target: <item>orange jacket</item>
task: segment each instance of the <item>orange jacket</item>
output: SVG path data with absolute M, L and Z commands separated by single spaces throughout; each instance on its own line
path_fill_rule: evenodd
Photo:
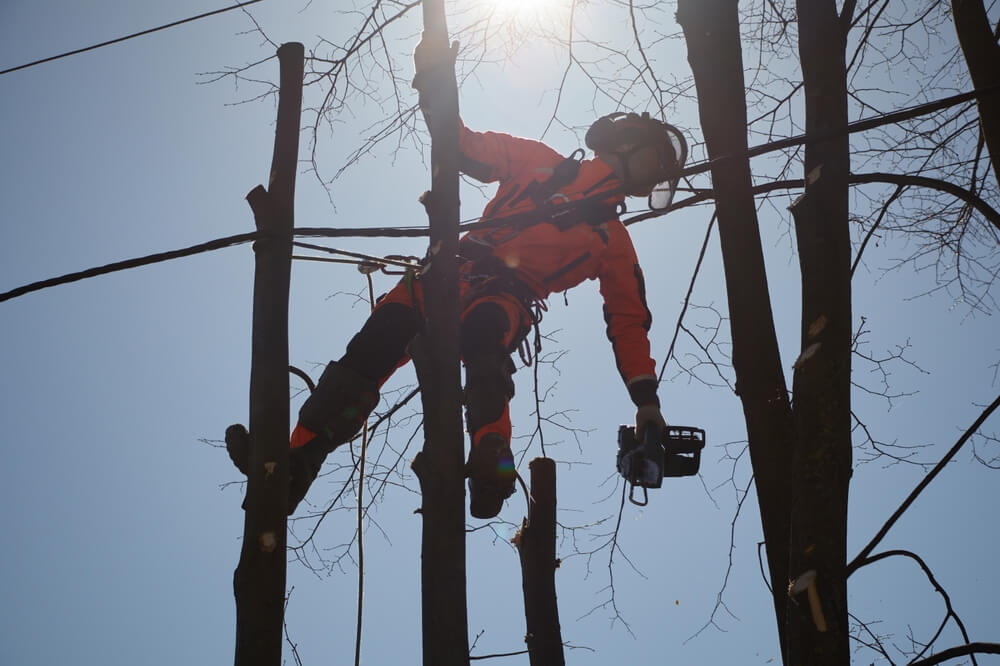
M 647 332 L 651 322 L 651 315 L 646 304 L 644 280 L 630 236 L 616 214 L 609 212 L 608 220 L 596 225 L 583 221 L 562 230 L 547 221 L 522 228 L 505 227 L 470 231 L 461 242 L 488 245 L 494 255 L 504 262 L 541 299 L 579 284 L 585 279 L 598 279 L 603 300 L 607 335 L 613 346 L 619 372 L 630 390 L 638 381 L 655 379 L 655 363 L 651 357 Z M 461 168 L 464 173 L 484 183 L 500 181 L 498 191 L 484 210 L 484 217 L 495 217 L 533 210 L 537 204 L 524 192 L 533 181 L 544 182 L 565 158 L 543 143 L 500 133 L 471 131 L 463 125 L 460 129 Z M 556 203 L 575 201 L 606 189 L 610 194 L 602 203 L 616 205 L 624 200 L 616 188 L 620 185 L 610 166 L 598 159 L 582 161 L 576 179 L 559 189 L 551 200 Z

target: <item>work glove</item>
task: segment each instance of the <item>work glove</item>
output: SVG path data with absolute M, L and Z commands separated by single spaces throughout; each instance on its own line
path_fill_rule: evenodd
M 421 85 L 421 81 L 426 73 L 442 66 L 454 63 L 457 56 L 459 45 L 457 41 L 453 42 L 449 48 L 443 40 L 437 39 L 429 39 L 422 34 L 421 40 L 416 47 L 413 54 L 415 75 L 411 86 L 419 91 Z
M 643 442 L 645 438 L 645 433 L 646 429 L 651 427 L 656 429 L 656 432 L 661 433 L 666 429 L 667 425 L 658 405 L 656 404 L 647 404 L 638 407 L 635 418 L 636 428 L 636 437 L 639 442 Z
M 638 441 L 643 442 L 646 427 L 652 426 L 659 428 L 659 432 L 666 428 L 666 423 L 660 411 L 657 395 L 657 382 L 654 376 L 646 376 L 633 379 L 628 385 L 629 396 L 637 407 L 635 420 L 636 426 L 635 434 Z

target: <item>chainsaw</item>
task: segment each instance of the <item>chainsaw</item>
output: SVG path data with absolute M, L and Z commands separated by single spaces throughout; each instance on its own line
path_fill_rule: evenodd
M 684 426 L 668 426 L 660 431 L 653 427 L 646 428 L 644 440 L 640 443 L 636 438 L 634 426 L 620 425 L 618 433 L 617 469 L 630 486 L 629 501 L 641 507 L 648 504 L 648 488 L 661 488 L 664 477 L 692 476 L 698 473 L 701 453 L 705 443 L 705 433 L 703 429 Z M 636 496 L 636 487 L 642 488 L 642 502 Z

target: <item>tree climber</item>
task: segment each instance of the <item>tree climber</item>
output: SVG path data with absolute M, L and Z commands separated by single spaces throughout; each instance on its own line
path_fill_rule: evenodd
M 583 161 L 581 149 L 567 159 L 543 143 L 499 133 L 475 131 L 459 126 L 460 168 L 466 175 L 484 183 L 500 183 L 496 194 L 484 209 L 484 219 L 511 216 L 509 225 L 471 231 L 460 239 L 460 351 L 466 369 L 464 401 L 471 447 L 466 468 L 470 492 L 470 513 L 478 519 L 497 516 L 505 499 L 513 493 L 515 477 L 508 403 L 514 392 L 512 352 L 523 342 L 545 298 L 589 279 L 598 279 L 604 302 L 604 316 L 620 374 L 636 407 L 636 431 L 639 438 L 647 427 L 666 428 L 659 404 L 655 371 L 647 333 L 651 322 L 642 275 L 630 237 L 617 215 L 625 196 L 647 196 L 659 184 L 676 180 L 685 156 L 683 142 L 675 129 L 645 115 L 617 113 L 598 119 L 587 132 L 585 144 L 596 152 L 596 158 Z M 408 361 L 407 346 L 422 327 L 422 289 L 420 281 L 410 274 L 382 298 L 339 360 L 328 364 L 315 389 L 302 407 L 291 438 L 289 513 L 301 502 L 327 455 L 357 433 L 379 400 L 379 388 L 396 369 Z M 453 65 L 455 50 L 434 51 L 422 40 L 414 54 L 416 73 L 414 80 L 423 113 L 429 112 L 424 74 L 438 67 Z

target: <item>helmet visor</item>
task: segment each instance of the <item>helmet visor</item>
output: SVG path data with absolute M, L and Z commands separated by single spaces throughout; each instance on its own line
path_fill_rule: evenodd
M 649 196 L 648 205 L 651 210 L 660 211 L 664 211 L 670 208 L 676 190 L 677 180 L 662 182 L 655 185 Z
M 654 186 L 648 198 L 649 209 L 656 211 L 664 211 L 670 208 L 677 187 L 681 172 L 687 157 L 687 145 L 682 133 L 677 128 L 663 122 L 663 131 L 667 145 L 672 152 L 674 166 L 669 171 L 669 176 Z

